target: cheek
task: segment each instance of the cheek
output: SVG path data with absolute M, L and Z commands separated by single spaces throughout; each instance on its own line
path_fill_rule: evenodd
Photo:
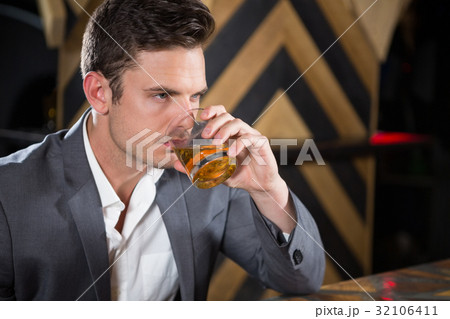
M 133 119 L 128 115 L 123 113 L 117 109 L 123 106 L 118 106 L 113 108 L 110 114 L 109 128 L 111 137 L 114 142 L 121 150 L 125 150 L 127 141 L 131 139 L 139 133 L 139 130 L 136 124 L 137 123 L 133 123 Z
M 168 126 L 170 122 L 175 116 L 174 114 L 177 114 L 174 112 L 164 112 L 166 114 L 161 114 L 162 112 L 158 115 L 154 116 L 152 120 L 148 123 L 152 125 L 148 127 L 154 131 L 162 134 L 162 136 L 166 135 L 166 133 Z
M 165 134 L 169 123 L 179 112 L 177 108 L 171 106 L 165 109 L 153 112 L 140 109 L 127 109 L 127 113 L 122 111 L 125 107 L 124 104 L 111 109 L 110 133 L 114 141 L 120 148 L 124 150 L 128 141 L 136 140 L 137 141 L 141 141 L 153 134 L 157 134 L 161 139 Z M 164 153 L 166 148 L 162 145 L 158 150 L 158 154 Z

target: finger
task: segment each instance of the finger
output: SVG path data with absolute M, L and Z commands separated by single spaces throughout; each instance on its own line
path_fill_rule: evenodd
M 207 124 L 202 133 L 202 137 L 205 138 L 210 138 L 214 136 L 222 126 L 231 121 L 235 119 L 234 118 L 231 114 L 227 113 L 221 113 L 221 114 L 209 120 Z
M 228 122 L 221 127 L 214 136 L 215 141 L 217 144 L 221 144 L 233 137 L 238 138 L 246 134 L 250 134 L 256 136 L 262 136 L 259 132 L 251 127 L 246 123 L 240 119 L 234 119 Z
M 249 134 L 244 134 L 237 139 L 230 145 L 228 153 L 229 156 L 234 157 L 238 156 L 244 149 L 248 149 L 251 154 L 254 150 L 258 150 L 268 143 L 266 136 Z
M 240 154 L 241 154 L 245 147 L 241 141 L 235 140 L 230 146 L 229 144 L 229 149 L 227 153 L 229 157 L 236 157 Z
M 212 105 L 214 106 L 209 106 L 204 109 L 200 116 L 202 120 L 207 120 L 212 118 L 216 116 L 227 112 L 224 106 L 222 105 Z

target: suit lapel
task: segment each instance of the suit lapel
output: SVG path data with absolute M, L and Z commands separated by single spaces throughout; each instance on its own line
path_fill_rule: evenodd
M 160 179 L 157 184 L 156 201 L 163 215 L 163 220 L 165 224 L 169 237 L 174 255 L 180 278 L 180 288 L 182 300 L 194 300 L 195 295 L 194 260 L 190 225 L 187 208 L 184 195 L 185 189 L 183 189 L 180 177 L 174 170 L 166 170 Z
M 91 180 L 80 189 L 68 202 L 81 239 L 92 278 L 93 285 L 88 288 L 94 289 L 98 300 L 110 300 L 110 278 L 108 269 L 109 265 L 107 250 L 105 228 L 101 206 L 100 199 L 98 198 L 96 186 L 94 180 Z
M 92 286 L 85 289 L 94 289 L 98 300 L 110 300 L 110 278 L 108 268 L 109 266 L 105 227 L 99 194 L 94 181 L 85 152 L 83 140 L 82 125 L 87 112 L 82 117 L 66 135 L 63 144 L 63 154 L 65 181 L 66 181 L 65 194 L 82 243 L 92 278 Z

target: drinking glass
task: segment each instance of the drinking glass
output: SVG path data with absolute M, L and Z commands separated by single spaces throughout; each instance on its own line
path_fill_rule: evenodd
M 213 144 L 213 139 L 204 139 L 201 135 L 208 122 L 200 119 L 200 115 L 203 110 L 202 108 L 186 110 L 187 112 L 176 117 L 170 122 L 165 135 L 171 138 L 170 145 L 183 165 L 191 181 L 197 188 L 204 189 L 211 188 L 225 181 L 232 175 L 236 168 L 236 159 L 227 155 L 229 147 L 228 143 L 225 143 L 217 145 Z

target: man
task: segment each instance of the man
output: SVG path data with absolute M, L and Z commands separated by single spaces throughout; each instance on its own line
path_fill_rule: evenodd
M 91 107 L 72 129 L 50 135 L 42 142 L 0 160 L 0 299 L 8 300 L 204 300 L 217 254 L 222 251 L 268 287 L 290 294 L 310 293 L 318 289 L 322 281 L 324 269 L 324 259 L 318 232 L 312 217 L 278 174 L 276 162 L 267 141 L 261 147 L 261 134 L 240 120 L 232 117 L 223 106 L 208 106 L 202 116 L 209 121 L 204 137 L 226 141 L 232 138 L 235 142 L 228 155 L 237 157 L 239 165 L 248 155 L 252 159 L 248 165 L 240 165 L 226 183 L 208 190 L 200 190 L 192 186 L 176 156 L 168 149 L 167 144 L 144 143 L 147 149 L 152 148 L 154 152 L 137 152 L 135 146 L 130 155 L 129 143 L 146 132 L 163 133 L 172 117 L 199 106 L 200 97 L 207 91 L 202 46 L 214 30 L 214 22 L 207 8 L 198 0 L 128 0 L 106 0 L 96 11 L 88 25 L 83 40 L 82 56 L 83 88 Z M 148 164 L 147 172 L 136 169 L 137 162 Z

